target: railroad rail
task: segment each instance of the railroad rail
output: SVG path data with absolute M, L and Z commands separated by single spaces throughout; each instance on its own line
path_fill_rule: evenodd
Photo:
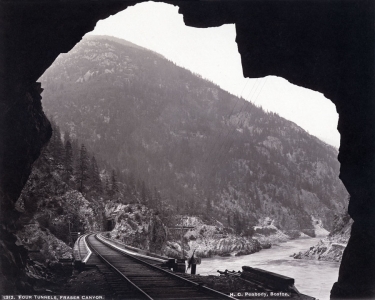
M 73 254 L 75 267 L 78 269 L 84 269 L 88 260 L 92 254 L 90 249 L 86 243 L 86 239 L 84 238 L 89 234 L 85 234 L 80 236 L 79 236 L 75 243 L 73 247 Z
M 103 272 L 114 291 L 115 296 L 124 299 L 178 299 L 182 300 L 195 299 L 207 300 L 220 299 L 236 299 L 232 297 L 182 277 L 168 270 L 155 265 L 149 260 L 145 258 L 141 258 L 122 251 L 116 247 L 107 243 L 95 234 L 91 234 L 85 237 L 87 244 L 92 251 L 100 260 L 102 264 L 98 264 L 99 269 Z

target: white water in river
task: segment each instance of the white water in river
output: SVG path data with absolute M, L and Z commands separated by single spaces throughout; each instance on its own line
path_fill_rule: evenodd
M 253 254 L 236 257 L 219 257 L 202 259 L 202 264 L 197 266 L 197 274 L 206 275 L 218 275 L 217 270 L 224 271 L 225 269 L 238 271 L 242 271 L 242 266 L 248 266 L 262 269 L 284 275 L 295 279 L 295 286 L 300 292 L 322 300 L 329 299 L 331 290 L 333 283 L 337 281 L 338 275 L 339 263 L 313 260 L 304 260 L 288 257 L 294 253 L 304 252 L 319 242 L 320 238 L 306 238 L 289 241 L 278 245 L 273 245 L 271 249 L 265 249 Z

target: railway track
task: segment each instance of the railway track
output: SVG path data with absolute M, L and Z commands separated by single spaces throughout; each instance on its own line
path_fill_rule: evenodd
M 116 297 L 120 299 L 178 299 L 182 300 L 199 299 L 203 300 L 224 299 L 236 299 L 227 295 L 198 284 L 160 267 L 152 264 L 151 260 L 141 259 L 135 256 L 122 252 L 110 245 L 103 243 L 94 233 L 86 237 L 87 244 L 98 257 L 101 263 L 97 264 L 101 272 L 103 272 L 112 288 Z

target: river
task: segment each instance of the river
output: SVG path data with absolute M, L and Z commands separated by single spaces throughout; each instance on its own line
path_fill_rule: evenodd
M 224 271 L 225 269 L 238 271 L 242 270 L 242 266 L 247 266 L 259 268 L 284 275 L 295 279 L 295 286 L 300 292 L 322 300 L 329 299 L 331 290 L 333 283 L 337 281 L 338 275 L 339 263 L 313 260 L 303 260 L 290 257 L 293 253 L 303 252 L 319 242 L 320 238 L 304 238 L 302 239 L 293 240 L 277 245 L 273 245 L 271 249 L 265 249 L 253 254 L 237 257 L 219 257 L 202 259 L 202 264 L 197 266 L 197 274 L 206 275 L 218 275 L 217 270 Z

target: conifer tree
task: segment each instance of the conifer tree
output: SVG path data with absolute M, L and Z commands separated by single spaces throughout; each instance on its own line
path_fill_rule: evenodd
M 86 148 L 84 144 L 82 144 L 80 149 L 78 161 L 77 165 L 76 174 L 78 190 L 81 192 L 85 191 L 84 190 L 84 185 L 87 181 L 89 178 L 89 161 L 87 152 Z
M 153 202 L 155 207 L 156 208 L 161 209 L 161 204 L 162 206 L 161 200 L 161 196 L 159 192 L 156 188 L 155 186 L 154 188 Z
M 73 174 L 73 155 L 72 146 L 70 140 L 71 139 L 65 138 L 64 161 L 63 160 L 64 172 L 64 180 L 68 182 Z
M 40 156 L 36 161 L 34 165 L 34 167 L 45 170 L 46 173 L 51 173 L 51 154 L 48 145 L 42 149 Z
M 142 204 L 146 204 L 147 201 L 146 196 L 147 196 L 146 193 L 146 188 L 145 183 L 146 182 L 142 181 L 141 186 L 141 200 Z
M 147 185 L 146 184 L 145 190 L 146 198 L 145 196 L 146 200 L 146 203 L 148 203 L 152 202 L 152 193 L 150 189 L 149 189 Z
M 234 214 L 233 222 L 234 224 L 234 228 L 236 233 L 239 234 L 242 232 L 244 226 L 242 218 L 238 212 L 236 211 Z
M 232 222 L 231 221 L 231 216 L 229 213 L 227 216 L 227 221 L 228 227 L 231 227 Z
M 108 177 L 106 177 L 105 184 L 105 193 L 109 196 L 111 196 L 111 190 Z
M 195 197 L 193 196 L 190 201 L 189 213 L 191 214 L 195 214 L 197 210 L 197 202 Z
M 92 188 L 93 189 L 101 193 L 102 191 L 102 183 L 100 178 L 99 169 L 96 160 L 95 156 L 92 156 L 90 163 L 90 184 Z
M 177 214 L 181 213 L 182 209 L 181 208 L 181 202 L 179 197 L 178 196 L 175 200 L 174 197 L 171 195 L 170 194 L 171 203 L 174 203 L 176 208 L 176 212 Z
M 141 181 L 138 177 L 136 185 L 136 189 L 137 191 L 141 191 L 142 187 L 143 180 L 141 183 Z
M 116 176 L 115 170 L 112 170 L 111 181 L 111 187 L 112 195 L 114 195 L 119 192 L 119 189 L 117 181 Z
M 72 139 L 71 142 L 73 157 L 77 158 L 78 157 L 79 157 L 80 148 L 79 147 L 79 143 L 77 139 Z
M 70 135 L 68 131 L 65 131 L 64 134 L 64 143 L 66 144 L 67 141 L 70 140 Z
M 61 138 L 61 133 L 59 128 L 52 118 L 51 122 L 52 132 L 52 136 L 51 138 L 48 146 L 53 159 L 53 163 L 56 167 L 63 163 L 64 151 L 64 147 Z
M 135 180 L 134 175 L 135 174 L 131 173 L 130 172 L 128 180 L 128 184 L 130 188 L 131 191 L 129 192 L 133 192 L 135 188 Z
M 206 214 L 209 215 L 212 213 L 212 205 L 211 200 L 208 196 L 207 198 L 206 203 Z

